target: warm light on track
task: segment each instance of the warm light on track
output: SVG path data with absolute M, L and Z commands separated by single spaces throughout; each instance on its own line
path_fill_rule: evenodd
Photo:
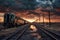
M 37 28 L 33 25 L 31 25 L 30 28 L 31 29 L 34 31 L 37 31 Z

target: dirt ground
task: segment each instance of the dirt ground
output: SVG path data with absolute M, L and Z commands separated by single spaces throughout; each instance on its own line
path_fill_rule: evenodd
M 51 24 L 49 27 L 49 25 L 45 25 L 45 28 L 53 30 L 60 31 L 60 23 L 55 23 Z
M 14 33 L 12 32 L 16 31 L 17 28 L 15 27 L 16 28 L 11 28 L 5 29 L 0 31 L 0 37 L 2 35 L 6 35 L 10 33 Z

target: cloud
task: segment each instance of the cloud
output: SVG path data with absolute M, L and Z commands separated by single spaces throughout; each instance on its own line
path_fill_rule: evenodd
M 55 0 L 55 2 L 53 4 L 54 8 L 58 8 L 59 7 L 60 9 L 60 0 Z
M 18 10 L 25 10 L 23 9 L 27 10 L 31 10 L 35 9 L 35 7 L 37 4 L 38 3 L 34 0 L 0 0 L 0 6 L 2 6 L 8 8 L 15 10 L 17 9 Z

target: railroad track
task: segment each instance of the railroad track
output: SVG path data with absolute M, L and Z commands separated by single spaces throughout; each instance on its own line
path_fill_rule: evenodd
M 46 29 L 47 29 L 43 28 L 43 25 L 40 25 L 40 24 L 32 24 L 32 25 L 35 25 L 36 28 L 37 28 L 37 32 L 35 32 L 42 36 L 41 37 L 42 39 L 39 40 L 60 40 L 60 35 L 55 33 L 55 32 Z M 24 33 L 29 35 L 29 33 L 31 33 L 31 32 L 27 32 L 27 30 L 29 29 L 30 26 L 30 24 L 27 24 L 27 25 L 22 26 L 22 28 L 19 27 L 16 31 L 8 36 L 7 36 L 4 38 L 2 40 L 20 40 L 22 36 L 24 35 Z M 1 40 L 1 39 L 0 40 Z
M 20 39 L 20 38 L 30 26 L 29 24 L 22 26 L 22 28 L 18 28 L 15 32 L 6 37 L 0 40 L 16 40 Z
M 38 29 L 38 33 L 42 34 L 40 33 L 42 33 L 43 36 L 44 34 L 48 37 L 49 37 L 51 38 L 45 40 L 60 40 L 60 35 L 55 33 L 55 32 L 47 30 L 48 29 L 42 28 L 44 26 L 37 24 L 35 24 L 36 28 Z M 41 32 L 39 32 L 40 30 Z

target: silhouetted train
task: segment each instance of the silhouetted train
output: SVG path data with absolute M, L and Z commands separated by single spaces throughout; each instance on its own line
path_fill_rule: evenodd
M 7 28 L 8 28 L 16 26 L 20 25 L 18 26 L 23 25 L 29 22 L 27 22 L 27 21 L 19 17 L 16 17 L 15 14 L 11 13 L 5 13 L 4 16 L 4 27 Z

